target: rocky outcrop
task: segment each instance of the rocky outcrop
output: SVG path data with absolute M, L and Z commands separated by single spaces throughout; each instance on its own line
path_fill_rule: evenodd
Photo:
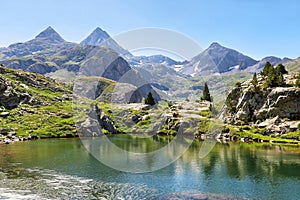
M 37 100 L 26 92 L 23 92 L 17 89 L 15 85 L 9 80 L 7 78 L 3 77 L 0 76 L 0 106 L 4 106 L 5 108 L 10 109 L 17 107 L 20 103 L 29 104 L 39 103 L 37 101 Z M 2 113 L 3 115 L 0 116 L 4 116 L 4 114 Z
M 78 134 L 82 137 L 94 137 L 103 135 L 102 128 L 110 133 L 114 134 L 118 133 L 113 121 L 112 120 L 109 116 L 103 114 L 101 109 L 96 105 L 91 105 L 90 110 L 88 113 L 88 117 L 87 118 L 84 122 L 76 124 L 79 129 Z
M 291 120 L 300 120 L 300 88 L 289 86 L 284 87 L 266 88 L 262 88 L 262 82 L 259 82 L 259 87 L 255 88 L 251 83 L 251 81 L 246 81 L 248 82 L 243 83 L 241 87 L 236 87 L 232 89 L 229 93 L 222 111 L 222 115 L 223 119 L 226 123 L 235 124 L 239 124 L 251 122 L 262 122 L 269 118 L 272 118 L 277 116 L 282 119 L 287 118 Z M 293 75 L 285 75 L 286 82 L 293 83 L 296 76 L 295 74 Z

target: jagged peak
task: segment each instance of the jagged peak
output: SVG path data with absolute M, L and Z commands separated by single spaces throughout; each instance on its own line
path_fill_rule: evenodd
M 222 47 L 225 48 L 218 43 L 219 42 L 214 42 L 208 47 L 211 48 Z
M 92 32 L 91 36 L 93 34 L 99 35 L 97 36 L 102 36 L 104 38 L 110 38 L 110 37 L 107 32 L 103 30 L 99 27 L 98 27 Z
M 81 44 L 95 45 L 100 44 L 104 41 L 110 38 L 110 37 L 107 32 L 106 32 L 100 28 L 98 26 L 88 37 L 81 42 Z
M 65 42 L 65 40 L 50 26 L 49 26 L 35 37 L 37 39 L 42 39 L 55 43 Z

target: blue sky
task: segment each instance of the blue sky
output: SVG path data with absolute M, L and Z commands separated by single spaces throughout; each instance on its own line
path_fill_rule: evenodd
M 155 27 L 171 29 L 187 35 L 197 41 L 201 47 L 206 48 L 214 41 L 218 42 L 224 46 L 235 49 L 256 59 L 260 59 L 265 56 L 271 55 L 295 58 L 300 56 L 300 21 L 299 16 L 300 2 L 296 0 L 287 0 L 283 1 L 275 0 L 192 0 L 181 1 L 177 0 L 171 1 L 163 0 L 49 0 L 0 0 L 0 46 L 7 46 L 12 43 L 26 41 L 32 38 L 45 28 L 50 25 L 61 34 L 64 39 L 78 43 L 97 27 L 101 27 L 111 35 L 137 28 L 148 27 Z

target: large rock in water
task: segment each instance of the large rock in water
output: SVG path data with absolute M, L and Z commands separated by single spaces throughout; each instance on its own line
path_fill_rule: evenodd
M 294 87 L 280 87 L 260 89 L 254 89 L 254 88 L 249 81 L 242 85 L 242 87 L 236 87 L 231 90 L 228 95 L 223 108 L 221 117 L 223 117 L 224 122 L 232 124 L 240 124 L 243 122 L 255 122 L 258 120 L 263 121 L 269 118 L 272 118 L 276 116 L 280 118 L 288 118 L 292 120 L 300 120 L 300 88 Z

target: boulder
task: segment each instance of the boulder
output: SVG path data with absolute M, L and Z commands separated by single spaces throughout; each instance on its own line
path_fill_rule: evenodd
M 259 128 L 264 128 L 272 124 L 278 125 L 281 121 L 279 118 L 279 116 L 275 116 L 277 117 L 271 119 L 267 119 L 263 122 L 260 123 L 256 126 Z
M 90 137 L 101 136 L 102 134 L 101 125 L 100 127 L 98 121 L 89 117 L 82 123 L 77 125 L 78 128 L 79 126 L 79 130 L 78 133 L 80 137 Z
M 131 119 L 134 123 L 139 123 L 137 122 L 141 121 L 141 117 L 140 116 L 135 114 L 135 115 L 132 116 Z
M 119 133 L 118 132 L 113 122 L 108 116 L 104 115 L 101 119 L 100 124 L 102 127 L 103 128 L 113 134 Z
M 8 112 L 1 112 L 0 115 L 0 117 L 6 117 L 10 115 L 10 113 Z
M 0 134 L 5 136 L 6 135 L 8 134 L 8 130 L 5 128 L 0 128 Z

